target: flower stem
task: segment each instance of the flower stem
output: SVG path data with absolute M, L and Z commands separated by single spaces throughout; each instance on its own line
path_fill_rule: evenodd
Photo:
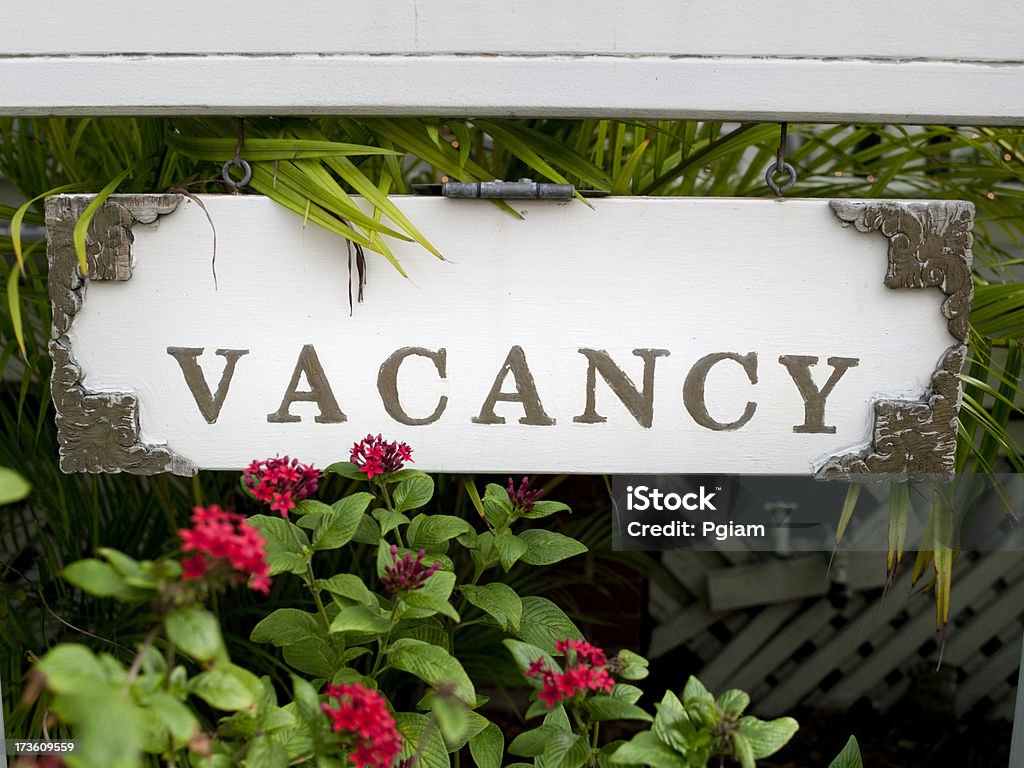
M 330 621 L 320 595 L 320 590 L 316 585 L 316 580 L 312 565 L 312 553 L 309 549 L 309 541 L 298 534 L 293 525 L 289 524 L 288 529 L 296 543 L 302 551 L 304 556 L 306 569 L 303 579 L 307 588 L 312 595 L 329 641 L 333 646 L 337 646 L 337 638 L 330 633 Z
M 129 669 L 125 680 L 124 689 L 127 690 L 140 672 L 144 657 L 152 645 L 160 628 L 159 624 L 153 626 L 147 635 L 139 649 Z

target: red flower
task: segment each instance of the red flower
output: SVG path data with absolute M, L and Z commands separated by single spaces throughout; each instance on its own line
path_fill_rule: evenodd
M 222 510 L 217 504 L 206 507 L 194 507 L 192 516 L 193 528 L 180 529 L 178 533 L 183 543 L 183 551 L 197 553 L 183 561 L 183 578 L 188 581 L 207 577 L 226 577 L 228 581 L 248 581 L 249 588 L 267 594 L 270 585 L 269 570 L 265 550 L 265 540 L 258 530 L 250 525 L 242 515 Z
M 377 692 L 357 684 L 327 684 L 326 695 L 337 702 L 337 706 L 332 706 L 330 702 L 321 703 L 321 708 L 327 714 L 334 732 L 346 732 L 350 752 L 349 758 L 357 768 L 368 766 L 375 768 L 388 768 L 401 750 L 402 738 L 396 729 L 394 719 L 388 711 L 384 698 Z
M 440 568 L 438 561 L 426 567 L 422 562 L 426 552 L 421 549 L 415 557 L 410 553 L 399 559 L 397 545 L 391 545 L 392 564 L 384 568 L 385 572 L 380 581 L 387 591 L 393 595 L 419 589 L 423 587 L 427 579 Z
M 272 458 L 261 461 L 253 461 L 243 473 L 243 482 L 252 492 L 256 499 L 269 504 L 272 511 L 279 511 L 283 517 L 300 501 L 314 494 L 317 490 L 319 481 L 322 476 L 321 472 L 310 465 L 301 464 L 298 460 L 286 456 L 282 458 Z
M 350 461 L 371 480 L 376 476 L 402 469 L 406 462 L 413 462 L 412 456 L 412 450 L 406 443 L 386 442 L 379 433 L 376 437 L 369 435 L 359 442 L 353 444 L 350 455 Z
M 522 514 L 528 513 L 532 511 L 537 500 L 543 493 L 543 489 L 529 490 L 529 477 L 523 477 L 517 489 L 513 480 L 510 476 L 507 483 L 507 490 L 512 506 Z
M 524 673 L 527 677 L 540 677 L 542 686 L 538 696 L 550 708 L 560 700 L 572 698 L 587 691 L 611 691 L 614 681 L 605 667 L 607 659 L 603 650 L 586 642 L 569 638 L 556 641 L 555 650 L 567 653 L 565 672 L 550 669 L 543 658 L 533 661 Z

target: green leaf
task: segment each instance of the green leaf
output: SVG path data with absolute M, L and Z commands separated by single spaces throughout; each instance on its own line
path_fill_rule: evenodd
M 290 645 L 302 641 L 309 637 L 323 634 L 323 628 L 317 615 L 293 608 L 278 608 L 261 620 L 253 629 L 250 636 L 251 642 L 264 643 L 271 643 L 278 647 Z
M 396 510 L 391 510 L 384 508 L 378 508 L 373 511 L 373 516 L 378 522 L 380 526 L 380 537 L 384 536 L 401 525 L 410 523 L 409 518 L 403 513 Z M 382 540 L 381 545 L 386 545 Z
M 470 708 L 463 702 L 439 695 L 435 692 L 430 692 L 424 699 L 423 704 L 433 712 L 449 751 L 454 745 L 465 743 L 469 726 Z
M 623 195 L 628 194 L 630 187 L 630 182 L 649 144 L 649 140 L 646 139 L 637 145 L 613 181 L 611 191 L 611 195 Z
M 683 705 L 675 694 L 670 691 L 666 691 L 661 702 L 656 705 L 657 713 L 651 730 L 660 740 L 680 753 L 686 753 L 697 734 L 696 729 L 689 719 Z
M 154 591 L 129 586 L 123 577 L 109 564 L 93 558 L 89 558 L 72 563 L 63 570 L 62 577 L 71 584 L 96 597 L 110 597 L 127 602 L 143 602 L 153 597 Z
M 610 762 L 614 764 L 641 765 L 648 765 L 657 768 L 688 768 L 689 764 L 682 756 L 667 746 L 653 732 L 646 731 L 637 734 L 629 741 L 619 747 L 610 757 Z
M 692 701 L 700 701 L 709 704 L 714 704 L 714 698 L 702 683 L 696 677 L 691 675 L 688 679 L 683 692 L 683 699 L 684 705 L 689 706 Z
M 851 735 L 848 741 L 838 756 L 830 763 L 829 768 L 863 768 L 863 764 L 858 742 L 856 738 Z
M 649 663 L 647 659 L 629 650 L 623 649 L 617 654 L 618 662 L 618 671 L 615 677 L 627 680 L 641 680 L 646 678 L 649 674 L 648 665 Z
M 309 682 L 296 675 L 291 674 L 293 700 L 301 717 L 307 721 L 319 718 L 322 712 L 317 692 Z
M 393 631 L 392 638 L 397 639 L 407 637 L 443 647 L 447 647 L 448 639 L 448 632 L 440 620 L 435 617 L 421 619 L 403 620 L 397 628 Z
M 475 705 L 475 694 L 473 685 L 460 662 L 440 647 L 409 638 L 404 638 L 393 642 L 386 653 L 390 666 L 412 674 L 436 688 L 453 686 L 452 694 L 471 707 Z
M 424 618 L 441 612 L 457 621 L 461 618 L 449 600 L 456 578 L 454 573 L 442 570 L 438 570 L 426 580 L 422 586 L 418 589 L 404 593 L 401 597 L 401 601 L 414 610 L 403 612 L 403 617 Z
M 310 529 L 314 528 L 317 520 L 324 514 L 330 511 L 331 507 L 324 503 L 314 499 L 306 499 L 299 502 L 292 511 L 291 517 L 299 527 Z
M 73 228 L 73 242 L 79 265 L 80 271 L 83 277 L 87 277 L 89 273 L 86 255 L 86 242 L 88 227 L 95 213 L 120 184 L 129 175 L 131 168 L 125 170 L 107 184 L 103 188 L 87 205 Z
M 427 549 L 444 543 L 463 534 L 471 534 L 475 535 L 476 531 L 470 523 L 463 518 L 447 515 L 420 515 L 413 520 L 408 532 L 409 547 L 413 549 Z
M 652 723 L 653 718 L 641 708 L 622 699 L 609 696 L 597 696 L 584 700 L 583 705 L 584 709 L 590 714 L 592 720 L 598 721 L 619 720 L 639 720 Z
M 261 515 L 255 515 L 248 518 L 248 523 L 260 531 L 266 541 L 266 552 L 271 576 L 287 572 L 297 574 L 305 574 L 307 559 L 304 542 L 309 542 L 303 530 L 284 518 Z
M 313 635 L 283 647 L 282 655 L 286 663 L 297 670 L 311 676 L 327 678 L 332 677 L 345 662 L 331 644 L 321 636 Z M 366 652 L 368 649 L 356 647 L 355 651 Z
M 494 536 L 493 544 L 496 551 L 498 552 L 503 569 L 507 572 L 524 554 L 527 549 L 527 544 L 506 528 Z
M 290 138 L 263 138 L 246 136 L 242 155 L 248 162 L 370 155 L 393 155 L 401 153 L 378 147 L 330 141 L 309 140 Z M 236 138 L 223 138 L 190 136 L 171 131 L 166 136 L 168 146 L 184 156 L 198 160 L 222 162 L 224 158 L 233 156 L 237 142 Z
M 543 724 L 535 728 L 524 732 L 515 737 L 508 747 L 508 754 L 525 757 L 534 757 L 543 754 L 548 741 L 559 734 L 572 732 L 552 724 Z
M 531 664 L 539 659 L 543 659 L 548 667 L 555 670 L 558 666 L 549 652 L 533 644 L 512 639 L 503 639 L 503 644 L 512 654 L 520 670 L 524 672 L 529 668 Z M 539 686 L 533 678 L 527 678 L 532 681 Z
M 262 687 L 257 677 L 247 670 L 227 662 L 221 661 L 207 671 L 201 673 L 190 680 L 188 687 L 190 692 L 202 699 L 215 708 L 226 711 L 235 711 L 253 707 L 262 691 Z
M 393 505 L 396 512 L 404 512 L 422 507 L 430 501 L 434 492 L 434 480 L 427 474 L 418 474 L 407 478 L 398 484 L 393 493 Z
M 140 763 L 140 753 L 146 721 L 144 710 L 134 704 L 130 698 L 115 690 L 96 690 L 82 689 L 56 697 L 50 706 L 51 710 L 64 722 L 72 726 L 76 741 L 75 764 L 85 766 L 103 766 L 107 768 L 136 768 Z
M 609 695 L 614 698 L 623 700 L 630 704 L 634 704 L 642 697 L 643 693 L 641 689 L 632 685 L 624 683 L 615 683 Z
M 397 730 L 403 735 L 403 747 L 398 760 L 408 760 L 417 755 L 416 768 L 451 768 L 446 746 L 438 729 L 434 727 L 429 716 L 417 713 L 397 712 L 394 716 Z
M 749 695 L 742 691 L 737 689 L 730 689 L 720 694 L 717 700 L 717 704 L 726 714 L 735 719 L 739 717 L 746 709 L 750 703 Z
M 756 768 L 756 764 L 752 748 L 746 736 L 741 732 L 732 733 L 732 739 L 736 755 L 740 762 L 741 768 Z
M 590 756 L 590 748 L 585 738 L 572 732 L 560 731 L 552 736 L 547 742 L 543 754 L 544 768 L 580 768 Z
M 479 608 L 492 617 L 503 630 L 519 632 L 523 609 L 522 601 L 513 589 L 504 583 L 493 582 L 482 586 L 466 585 L 460 586 L 460 591 L 469 603 Z
M 758 760 L 772 755 L 788 743 L 798 729 L 798 724 L 796 720 L 790 717 L 784 717 L 769 721 L 763 721 L 751 716 L 746 716 L 739 719 L 739 731 L 746 739 L 750 745 L 753 757 Z
M 576 540 L 562 534 L 544 529 L 530 529 L 519 534 L 519 539 L 526 544 L 526 550 L 521 557 L 524 562 L 534 565 L 549 565 L 586 552 L 588 548 Z
M 329 579 L 316 581 L 316 586 L 334 595 L 374 608 L 378 605 L 377 598 L 373 595 L 360 577 L 354 574 L 337 574 Z
M 371 545 L 377 545 L 382 536 L 380 527 L 376 520 L 368 514 L 364 514 L 353 537 L 353 541 L 360 543 Z
M 24 327 L 21 312 L 20 283 L 20 271 L 12 268 L 9 273 L 7 284 L 7 306 L 16 341 L 23 360 L 27 360 L 28 356 L 26 349 L 24 335 Z M 3 486 L 4 476 L 0 474 L 0 504 L 8 503 L 2 500 L 4 495 Z M 18 480 L 22 478 L 9 470 L 0 467 L 0 471 L 7 473 Z M 10 482 L 11 478 L 6 478 Z
M 504 736 L 500 728 L 493 723 L 489 723 L 486 727 L 475 736 L 470 739 L 469 744 L 470 753 L 477 768 L 500 768 L 504 751 Z
M 158 722 L 163 726 L 163 730 L 173 739 L 175 749 L 181 749 L 189 742 L 195 733 L 200 727 L 198 720 L 191 710 L 183 703 L 166 691 L 157 691 L 146 698 L 146 704 L 156 717 Z
M 250 741 L 242 764 L 244 768 L 286 768 L 289 764 L 288 754 L 284 747 L 273 741 L 266 735 L 259 735 Z
M 362 519 L 363 515 L 373 498 L 370 493 L 360 492 L 346 497 L 332 505 L 320 516 L 313 531 L 312 542 L 314 550 L 336 549 L 351 541 Z
M 391 628 L 391 621 L 387 614 L 378 609 L 370 608 L 364 605 L 352 605 L 342 609 L 330 624 L 330 633 L 336 633 L 353 632 L 374 635 L 386 634 Z
M 36 667 L 45 676 L 47 687 L 58 694 L 69 693 L 80 690 L 88 690 L 106 686 L 113 688 L 114 684 L 119 683 L 127 675 L 123 669 L 117 678 L 112 678 L 110 671 L 102 665 L 99 658 L 88 648 L 80 644 L 67 643 L 58 645 L 46 653 Z
M 541 519 L 560 512 L 571 512 L 570 507 L 562 502 L 542 500 L 535 502 L 532 510 L 528 512 L 523 513 L 522 517 L 529 519 Z
M 548 599 L 537 596 L 522 597 L 523 612 L 518 636 L 523 640 L 544 649 L 550 653 L 554 652 L 554 645 L 557 640 L 566 638 L 582 640 L 583 635 L 570 619 L 558 606 Z
M 164 625 L 169 639 L 182 651 L 196 660 L 203 661 L 226 658 L 226 651 L 221 634 L 219 621 L 215 615 L 196 605 L 171 610 L 164 618 Z
M 0 505 L 12 503 L 20 500 L 26 497 L 31 491 L 31 487 L 26 480 L 13 470 L 5 467 L 0 467 Z M 12 270 L 12 274 L 16 275 L 16 271 Z
M 328 466 L 324 470 L 324 474 L 336 474 L 350 480 L 366 481 L 368 476 L 352 463 L 348 461 L 334 463 Z
M 109 548 L 99 548 L 98 553 L 104 557 L 125 580 L 131 586 L 138 587 L 144 589 L 154 589 L 158 586 L 152 571 L 152 563 L 148 562 L 144 564 L 125 554 L 115 549 Z
M 498 529 L 504 529 L 512 519 L 513 510 L 506 488 L 496 484 L 488 484 L 485 489 L 485 494 L 481 506 L 482 514 L 490 525 Z

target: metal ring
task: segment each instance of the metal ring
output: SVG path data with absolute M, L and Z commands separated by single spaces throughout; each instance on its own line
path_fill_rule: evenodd
M 780 196 L 795 185 L 797 178 L 797 173 L 794 167 L 788 163 L 784 162 L 780 166 L 777 160 L 767 168 L 765 175 L 765 180 L 767 185 L 776 196 Z M 774 180 L 775 174 L 785 172 L 788 176 L 788 180 L 781 185 L 776 184 Z
M 238 158 L 233 158 L 224 163 L 222 170 L 222 179 L 232 190 L 236 191 L 240 188 L 248 184 L 252 177 L 252 171 L 250 166 L 244 159 Z M 243 173 L 242 178 L 237 182 L 230 176 L 230 169 L 233 167 L 241 168 Z

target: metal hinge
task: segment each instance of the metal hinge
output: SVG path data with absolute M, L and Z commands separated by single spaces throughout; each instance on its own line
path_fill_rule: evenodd
M 577 193 L 573 184 L 539 183 L 529 179 L 521 179 L 516 181 L 459 182 L 447 181 L 437 184 L 421 184 L 413 185 L 414 190 L 420 194 L 439 196 L 460 199 L 530 199 L 553 200 L 572 200 Z M 596 191 L 587 190 L 580 193 L 586 196 L 594 196 L 602 194 Z

